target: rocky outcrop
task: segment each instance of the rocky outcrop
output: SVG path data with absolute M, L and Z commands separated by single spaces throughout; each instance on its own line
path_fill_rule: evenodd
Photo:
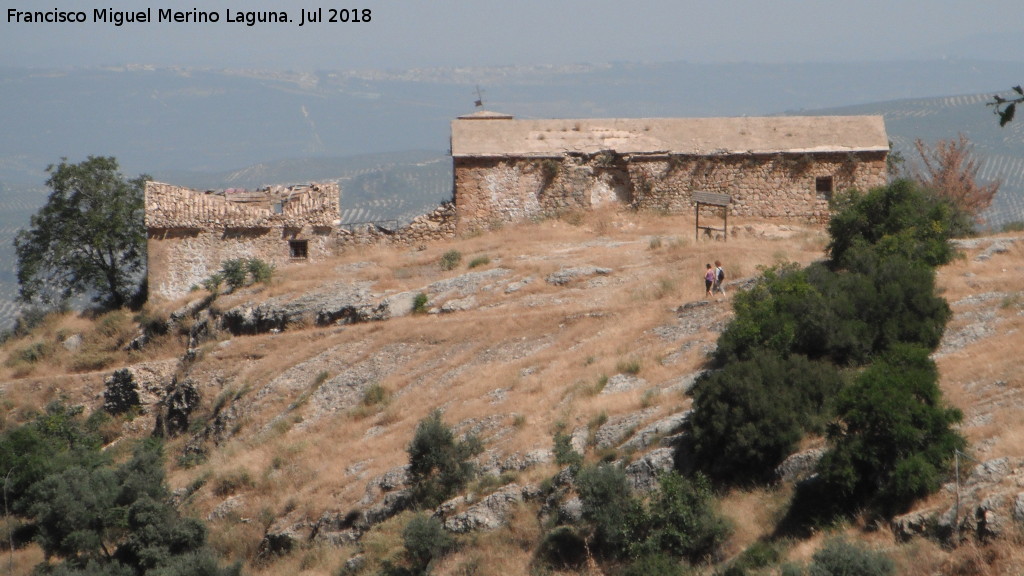
M 255 306 L 248 304 L 234 307 L 224 312 L 221 321 L 222 326 L 234 334 L 253 334 L 287 329 L 291 326 L 299 326 L 343 324 L 384 320 L 390 317 L 388 304 L 370 292 L 367 285 L 361 284 L 349 285 L 337 284 L 331 290 L 304 295 L 293 299 L 273 298 Z
M 775 470 L 775 476 L 778 481 L 783 482 L 798 482 L 811 476 L 814 472 L 818 462 L 822 457 L 826 450 L 823 448 L 813 448 L 788 456 Z
M 646 426 L 638 431 L 620 447 L 626 450 L 639 450 L 647 448 L 651 446 L 660 439 L 681 431 L 691 415 L 692 411 L 688 410 L 682 412 L 676 413 Z
M 603 449 L 615 447 L 631 436 L 645 420 L 649 418 L 656 412 L 658 408 L 648 408 L 648 409 L 612 419 L 598 428 L 593 437 L 593 443 L 596 448 Z
M 598 275 L 610 275 L 613 269 L 594 266 L 582 266 L 578 267 L 564 268 L 546 277 L 546 282 L 553 285 L 563 286 L 580 279 L 587 278 Z
M 466 511 L 452 515 L 444 520 L 444 528 L 451 532 L 460 534 L 475 531 L 485 531 L 497 529 L 505 525 L 513 509 L 520 504 L 528 497 L 536 495 L 539 491 L 534 487 L 525 487 L 512 483 L 485 497 L 478 503 L 472 505 Z
M 633 489 L 640 492 L 650 492 L 658 488 L 661 475 L 672 470 L 674 466 L 674 449 L 665 447 L 653 450 L 625 468 L 626 477 Z
M 949 495 L 956 495 L 953 504 L 946 508 L 929 508 L 894 518 L 892 524 L 893 530 L 899 540 L 906 540 L 914 536 L 926 536 L 935 538 L 947 545 L 958 545 L 970 539 L 982 543 L 1004 537 L 1010 530 L 1015 520 L 1024 519 L 1024 493 L 1019 492 L 1019 486 L 1024 484 L 1024 459 L 1013 459 L 1002 457 L 977 464 L 959 485 L 949 483 L 943 488 Z
M 174 380 L 168 390 L 166 395 L 159 405 L 159 411 L 157 415 L 154 436 L 167 438 L 176 436 L 185 432 L 189 429 L 191 415 L 200 405 L 200 395 L 195 383 L 192 379 L 186 378 L 180 381 Z

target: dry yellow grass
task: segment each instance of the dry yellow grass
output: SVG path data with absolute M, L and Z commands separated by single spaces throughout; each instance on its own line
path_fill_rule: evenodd
M 510 271 L 489 290 L 479 290 L 474 311 L 403 317 L 380 323 L 301 329 L 203 344 L 190 376 L 199 383 L 206 416 L 215 403 L 234 398 L 240 413 L 233 436 L 210 449 L 209 459 L 195 467 L 170 466 L 171 488 L 186 487 L 206 477 L 206 484 L 188 502 L 189 512 L 204 518 L 233 494 L 241 500 L 237 510 L 211 524 L 211 540 L 227 556 L 245 560 L 256 575 L 335 573 L 345 553 L 313 548 L 261 565 L 252 564 L 265 529 L 261 517 L 315 521 L 323 512 L 347 513 L 364 497 L 368 480 L 406 462 L 406 448 L 419 421 L 440 407 L 445 421 L 464 433 L 477 424 L 489 447 L 504 456 L 550 446 L 557 423 L 580 426 L 653 407 L 654 418 L 688 407 L 688 397 L 662 388 L 702 367 L 722 325 L 729 318 L 731 294 L 703 308 L 698 326 L 685 326 L 675 312 L 680 305 L 704 299 L 703 264 L 722 259 L 732 281 L 756 275 L 759 268 L 785 259 L 806 263 L 823 257 L 823 230 L 744 221 L 727 243 L 693 239 L 691 218 L 606 211 L 515 226 L 419 249 L 379 246 L 357 247 L 323 264 L 282 267 L 270 285 L 251 287 L 217 299 L 217 308 L 316 290 L 343 282 L 370 282 L 379 294 L 422 290 L 431 283 L 470 272 L 502 268 Z M 1010 251 L 977 263 L 978 249 L 940 271 L 938 284 L 957 312 L 951 330 L 969 321 L 957 303 L 973 293 L 998 292 L 1007 294 L 996 302 L 999 329 L 988 338 L 938 358 L 947 399 L 978 420 L 963 427 L 973 446 L 984 446 L 984 458 L 1021 453 L 1024 443 L 1016 405 L 1002 400 L 1022 398 L 1017 356 L 1024 319 L 1024 242 L 1016 242 Z M 69 377 L 71 355 L 59 351 L 59 359 L 18 379 L 10 366 L 0 368 L 9 425 L 22 419 L 24 410 L 62 396 L 95 409 L 105 371 Z M 438 567 L 442 575 L 481 565 L 481 573 L 525 573 L 539 532 L 535 510 L 525 505 L 507 529 L 473 538 L 471 544 Z M 766 534 L 785 502 L 785 492 L 765 490 L 728 494 L 721 506 L 737 527 L 728 552 L 735 554 Z M 317 395 L 372 382 L 336 383 L 334 379 L 365 369 L 388 394 L 388 402 L 370 407 L 350 405 L 331 411 L 318 404 Z M 32 336 L 53 343 L 60 333 L 93 333 L 99 323 L 69 315 Z M 633 390 L 611 394 L 596 393 L 600 381 L 632 367 L 647 384 Z M 610 268 L 613 272 L 554 286 L 543 279 L 558 270 L 587 265 Z M 888 546 L 901 566 L 920 566 L 928 546 L 892 546 Z M 365 543 L 388 553 L 401 524 L 396 518 Z M 184 341 L 172 335 L 157 344 L 158 357 L 172 358 L 183 353 Z M 790 546 L 789 560 L 806 562 L 822 538 Z M 556 472 L 553 465 L 521 472 L 519 482 L 538 482 Z M 440 257 L 451 249 L 464 255 L 456 270 L 440 270 Z M 23 338 L 0 347 L 0 364 L 30 342 Z M 153 304 L 149 316 L 167 315 L 186 300 Z M 131 363 L 136 357 L 118 351 L 114 367 Z M 172 440 L 167 453 L 179 454 L 186 438 Z M 506 293 L 507 284 L 529 278 L 517 293 Z M 1017 555 L 1003 550 L 999 562 L 1011 566 Z M 486 255 L 490 262 L 469 270 L 469 261 Z

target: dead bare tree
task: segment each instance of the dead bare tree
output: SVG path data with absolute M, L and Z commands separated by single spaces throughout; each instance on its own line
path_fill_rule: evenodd
M 913 177 L 924 185 L 950 201 L 961 211 L 979 224 L 983 222 L 982 214 L 991 204 L 1002 183 L 998 180 L 982 184 L 978 182 L 977 175 L 983 163 L 973 153 L 969 140 L 961 132 L 956 139 L 939 140 L 930 148 L 919 139 L 914 142 L 924 168 L 916 167 L 912 170 Z

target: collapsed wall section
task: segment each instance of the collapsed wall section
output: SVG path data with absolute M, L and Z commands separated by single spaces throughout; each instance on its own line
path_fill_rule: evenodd
M 339 192 L 337 184 L 312 184 L 304 186 L 274 187 L 256 191 L 232 190 L 203 192 L 162 183 L 150 182 L 146 186 L 146 221 L 148 240 L 148 281 L 151 294 L 173 299 L 181 296 L 220 270 L 225 261 L 238 258 L 258 258 L 279 268 L 295 263 L 316 262 L 331 254 L 339 215 Z

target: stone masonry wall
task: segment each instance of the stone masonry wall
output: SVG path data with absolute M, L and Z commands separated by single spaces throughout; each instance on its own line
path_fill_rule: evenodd
M 828 196 L 816 191 L 816 177 L 832 176 L 834 192 L 855 188 L 864 190 L 886 184 L 885 152 L 852 154 L 840 153 L 706 156 L 675 156 L 659 155 L 623 157 L 608 151 L 590 156 L 567 156 L 559 158 L 455 158 L 455 200 L 459 233 L 491 227 L 499 223 L 520 221 L 574 209 L 583 209 L 614 201 L 641 209 L 684 213 L 693 209 L 691 194 L 694 190 L 731 194 L 730 215 L 798 220 L 821 223 L 828 220 Z
M 148 281 L 151 294 L 172 298 L 180 297 L 220 270 L 225 261 L 238 258 L 259 258 L 279 268 L 295 264 L 321 261 L 333 252 L 332 240 L 339 215 L 339 191 L 336 184 L 313 184 L 306 186 L 276 187 L 255 191 L 233 190 L 209 193 L 151 181 L 146 187 L 146 219 L 148 239 Z M 290 241 L 305 241 L 307 258 L 292 259 Z
M 319 262 L 333 253 L 334 228 L 304 226 L 299 228 L 173 229 L 152 229 L 148 231 L 149 285 L 150 293 L 172 299 L 180 297 L 220 270 L 225 261 L 238 258 L 257 258 L 274 265 L 278 271 L 286 267 Z M 289 240 L 306 240 L 307 259 L 291 259 Z

